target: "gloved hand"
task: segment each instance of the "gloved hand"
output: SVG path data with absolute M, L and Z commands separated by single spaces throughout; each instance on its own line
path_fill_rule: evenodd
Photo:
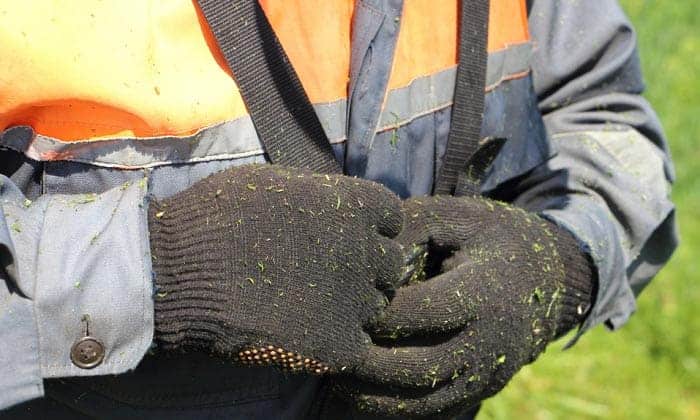
M 402 252 L 393 238 L 399 233 L 403 222 L 400 199 L 388 190 L 373 182 L 342 176 L 313 174 L 309 172 L 269 165 L 239 167 L 212 175 L 171 198 L 150 203 L 149 226 L 155 276 L 155 340 L 158 348 L 169 350 L 207 351 L 249 363 L 278 365 L 288 369 L 319 373 L 358 370 L 374 347 L 363 328 L 376 318 L 386 303 L 385 290 L 398 281 L 403 267 Z
M 342 377 L 339 383 L 345 395 L 350 395 L 361 409 L 386 415 L 421 416 L 468 408 L 499 391 L 522 366 L 533 361 L 550 341 L 574 327 L 582 320 L 591 302 L 595 281 L 590 264 L 569 233 L 531 213 L 506 204 L 481 198 L 438 196 L 408 200 L 404 206 L 408 223 L 397 240 L 407 246 L 415 244 L 428 248 L 427 270 L 436 269 L 439 275 L 398 288 L 396 295 L 375 327 L 375 334 L 385 338 L 385 345 L 393 347 L 394 356 L 370 361 L 386 371 L 401 373 L 363 381 Z

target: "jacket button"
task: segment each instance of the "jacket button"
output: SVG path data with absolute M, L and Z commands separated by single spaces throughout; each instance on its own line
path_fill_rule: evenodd
M 104 358 L 105 350 L 101 342 L 95 338 L 88 336 L 86 336 L 75 342 L 72 347 L 70 356 L 73 363 L 76 366 L 83 369 L 91 369 L 101 364 Z

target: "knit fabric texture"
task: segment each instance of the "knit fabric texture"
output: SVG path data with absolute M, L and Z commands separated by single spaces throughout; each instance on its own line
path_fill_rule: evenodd
M 398 234 L 403 222 L 400 200 L 388 190 L 374 182 L 338 175 L 323 175 L 271 165 L 236 167 L 210 176 L 177 195 L 149 204 L 149 227 L 155 277 L 155 341 L 159 349 L 205 351 L 249 363 L 278 365 L 291 370 L 350 372 L 367 357 L 371 340 L 363 328 L 379 315 L 387 300 L 385 294 L 398 280 L 403 264 L 399 244 L 390 239 Z
M 568 232 L 533 214 L 505 203 L 474 197 L 436 196 L 409 200 L 404 205 L 406 225 L 397 240 L 407 247 L 415 245 L 426 250 L 425 275 L 397 289 L 396 295 L 374 327 L 374 338 L 394 347 L 397 358 L 391 361 L 392 368 L 400 367 L 404 375 L 370 381 L 341 378 L 338 383 L 343 395 L 349 396 L 362 410 L 386 415 L 405 416 L 434 416 L 451 413 L 476 404 L 499 391 L 522 366 L 535 360 L 549 342 L 581 322 L 592 299 L 595 280 L 589 260 Z M 387 366 L 376 366 L 373 370 L 380 372 L 391 371 Z

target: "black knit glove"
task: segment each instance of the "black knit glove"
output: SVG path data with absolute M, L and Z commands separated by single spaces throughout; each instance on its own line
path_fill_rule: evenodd
M 315 175 L 308 172 L 267 165 L 234 168 L 212 175 L 173 197 L 150 203 L 149 226 L 155 276 L 155 340 L 158 348 L 170 350 L 208 351 L 248 363 L 278 365 L 288 369 L 315 372 L 362 372 L 363 361 L 372 353 L 373 344 L 362 328 L 375 319 L 387 302 L 383 291 L 398 281 L 403 266 L 402 253 L 397 243 L 390 239 L 398 234 L 403 222 L 400 200 L 388 190 L 373 182 L 342 176 Z
M 416 281 L 398 289 L 384 316 L 375 326 L 376 336 L 385 338 L 385 344 L 394 348 L 395 358 L 370 361 L 383 367 L 376 370 L 402 373 L 369 381 L 345 379 L 338 382 L 345 395 L 350 395 L 361 409 L 386 415 L 419 416 L 458 411 L 474 405 L 499 391 L 522 366 L 533 361 L 550 341 L 574 327 L 582 320 L 591 302 L 595 279 L 587 258 L 569 233 L 535 215 L 503 203 L 480 198 L 438 197 L 408 200 L 404 205 L 408 223 L 398 240 L 407 246 L 414 244 L 428 248 L 426 267 L 428 278 L 434 270 L 437 275 L 424 281 Z M 391 381 L 393 386 L 380 385 Z

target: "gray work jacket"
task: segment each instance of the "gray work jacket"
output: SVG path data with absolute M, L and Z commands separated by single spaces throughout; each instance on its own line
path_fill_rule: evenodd
M 228 417 L 298 417 L 308 414 L 322 394 L 319 378 L 287 377 L 272 369 L 239 368 L 196 355 L 168 358 L 147 355 L 153 335 L 152 281 L 146 212 L 149 197 L 166 198 L 210 174 L 230 166 L 266 161 L 249 119 L 241 119 L 189 138 L 107 142 L 97 150 L 33 135 L 28 127 L 14 127 L 0 134 L 0 262 L 0 408 L 44 395 L 43 379 L 119 374 L 139 368 L 125 376 L 52 381 L 53 394 L 93 414 L 119 407 L 127 414 L 168 413 L 166 406 L 176 406 L 180 415 L 207 412 Z M 595 263 L 599 280 L 598 295 L 581 332 L 602 322 L 614 329 L 624 324 L 635 309 L 635 298 L 668 259 L 678 240 L 669 193 L 674 171 L 659 121 L 641 94 L 643 87 L 632 26 L 614 0 L 586 1 L 533 0 L 529 16 L 531 42 L 489 54 L 482 136 L 507 139 L 480 188 L 483 194 L 513 203 L 538 213 L 572 232 Z M 455 69 L 386 93 L 386 86 L 400 21 L 402 1 L 359 0 L 353 19 L 350 96 L 340 103 L 315 106 L 345 173 L 378 181 L 404 197 L 428 194 L 443 157 L 449 126 Z M 105 360 L 92 370 L 78 369 L 69 358 L 71 346 L 87 331 L 105 345 Z M 64 161 L 43 161 L 26 152 L 31 149 L 70 151 Z

